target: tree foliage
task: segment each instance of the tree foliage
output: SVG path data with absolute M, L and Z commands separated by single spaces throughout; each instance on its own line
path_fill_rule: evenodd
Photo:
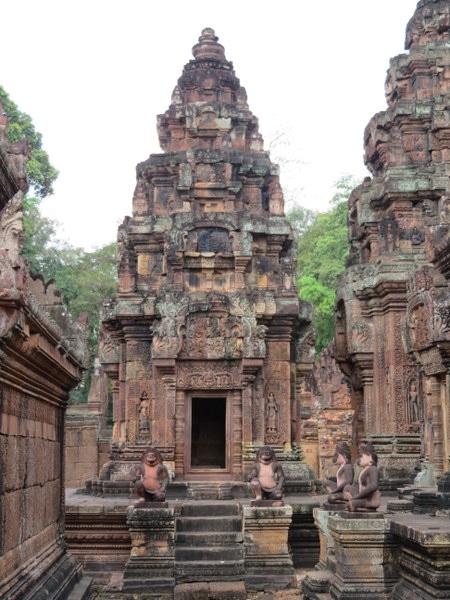
M 347 220 L 347 200 L 351 191 L 356 184 L 352 177 L 348 176 L 338 181 L 336 185 L 336 192 L 330 202 L 330 210 L 323 212 L 314 212 L 299 206 L 294 207 L 287 215 L 297 235 L 298 257 L 298 269 L 297 280 L 300 298 L 312 303 L 314 308 L 314 315 L 313 322 L 316 333 L 316 348 L 318 352 L 327 346 L 334 336 L 334 310 L 338 277 L 343 273 L 348 253 Z
M 113 296 L 116 288 L 116 243 L 111 243 L 90 252 L 58 240 L 56 236 L 57 223 L 41 215 L 39 208 L 39 198 L 26 197 L 24 204 L 24 237 L 22 254 L 27 260 L 32 271 L 42 274 L 46 281 L 54 280 L 70 313 L 71 318 L 75 319 L 84 314 L 88 316 L 90 361 L 88 371 L 81 383 L 71 394 L 71 402 L 82 402 L 86 400 L 89 389 L 90 375 L 98 344 L 99 320 L 100 309 L 104 299 Z
M 13 143 L 26 139 L 30 150 L 30 155 L 26 166 L 29 183 L 33 187 L 35 195 L 42 199 L 53 192 L 53 184 L 58 175 L 58 171 L 51 165 L 48 155 L 42 147 L 42 135 L 35 128 L 31 118 L 29 115 L 20 111 L 17 106 L 9 97 L 5 90 L 0 85 L 0 101 L 3 107 L 3 110 L 9 121 L 8 134 L 9 141 Z
M 99 312 L 102 300 L 114 294 L 116 286 L 116 243 L 111 243 L 91 252 L 56 239 L 57 224 L 50 219 L 43 217 L 39 209 L 39 199 L 27 197 L 24 203 L 24 238 L 22 254 L 27 260 L 32 270 L 43 275 L 45 280 L 54 280 L 72 317 L 76 318 L 85 313 L 89 319 L 93 350 L 95 346 L 98 329 Z
M 23 207 L 24 217 L 24 228 L 22 246 L 22 254 L 27 260 L 33 272 L 41 274 L 46 281 L 53 280 L 59 290 L 72 318 L 76 319 L 82 314 L 87 314 L 89 326 L 89 342 L 91 353 L 91 365 L 95 356 L 98 336 L 100 307 L 104 299 L 114 294 L 116 286 L 116 243 L 111 243 L 91 252 L 71 245 L 58 239 L 56 234 L 58 226 L 56 222 L 42 215 L 40 209 L 41 199 L 54 192 L 52 186 L 58 175 L 57 170 L 51 165 L 48 155 L 42 147 L 42 135 L 37 132 L 30 116 L 20 111 L 0 85 L 0 102 L 9 121 L 8 136 L 10 142 L 14 143 L 26 139 L 31 154 L 27 163 L 27 175 L 34 195 L 27 195 L 24 199 Z M 89 386 L 89 369 L 81 384 L 71 395 L 72 401 L 82 401 L 86 399 Z

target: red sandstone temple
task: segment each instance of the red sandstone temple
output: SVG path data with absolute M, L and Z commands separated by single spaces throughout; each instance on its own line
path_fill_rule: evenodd
M 169 110 L 158 117 L 158 132 L 163 154 L 153 154 L 137 167 L 137 183 L 133 201 L 133 217 L 127 217 L 119 229 L 119 284 L 117 298 L 107 306 L 101 342 L 101 362 L 113 385 L 113 461 L 105 466 L 100 479 L 123 479 L 129 461 L 138 460 L 143 446 L 151 444 L 158 448 L 178 480 L 242 481 L 259 447 L 270 443 L 276 450 L 291 480 L 311 479 L 307 467 L 300 462 L 300 406 L 297 392 L 302 376 L 310 369 L 313 353 L 309 306 L 300 303 L 295 284 L 295 248 L 291 228 L 284 216 L 284 202 L 277 168 L 264 150 L 257 119 L 249 110 L 246 93 L 211 28 L 203 31 L 174 90 Z

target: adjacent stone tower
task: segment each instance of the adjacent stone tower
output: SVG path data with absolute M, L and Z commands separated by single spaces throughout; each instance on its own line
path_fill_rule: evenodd
M 297 398 L 297 383 L 312 361 L 313 338 L 309 329 L 309 307 L 300 305 L 295 284 L 295 250 L 291 229 L 284 216 L 284 202 L 277 168 L 264 150 L 257 119 L 249 110 L 246 94 L 212 28 L 203 31 L 173 93 L 169 109 L 158 117 L 158 132 L 163 154 L 154 154 L 138 166 L 132 218 L 127 217 L 119 229 L 119 285 L 117 299 L 108 307 L 102 335 L 101 356 L 104 368 L 113 382 L 114 422 L 113 442 L 122 443 L 118 458 L 136 460 L 144 443 L 156 445 L 179 480 L 241 480 L 258 447 L 267 444 L 274 446 L 293 480 L 304 477 L 306 468 L 299 462 L 300 407 Z M 115 478 L 112 462 L 101 476 Z
M 373 175 L 354 191 L 349 202 L 349 224 L 351 247 L 350 263 L 338 295 L 336 344 L 338 361 L 345 372 L 350 375 L 356 392 L 358 409 L 357 438 L 371 438 L 382 456 L 385 484 L 397 485 L 407 478 L 420 451 L 434 461 L 439 472 L 447 467 L 449 422 L 449 389 L 448 384 L 450 321 L 450 295 L 448 285 L 448 228 L 450 216 L 450 3 L 443 0 L 422 0 L 407 27 L 406 48 L 409 52 L 392 59 L 386 81 L 387 110 L 376 114 L 368 124 L 364 137 L 366 165 Z

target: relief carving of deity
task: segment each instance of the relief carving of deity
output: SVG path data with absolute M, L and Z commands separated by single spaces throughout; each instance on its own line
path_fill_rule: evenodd
M 150 401 L 147 392 L 144 391 L 141 395 L 138 410 L 139 439 L 142 441 L 149 441 L 150 431 Z
M 273 393 L 269 393 L 266 403 L 266 411 L 265 409 L 266 417 L 266 443 L 276 443 L 279 438 L 279 407 L 276 401 Z
M 410 425 L 414 430 L 419 429 L 420 425 L 421 416 L 420 403 L 419 397 L 418 384 L 417 380 L 414 378 L 410 380 L 408 388 L 407 405 L 407 420 Z
M 152 328 L 153 330 L 152 353 L 152 357 L 176 357 L 181 350 L 184 342 L 184 328 L 183 324 L 177 322 L 175 318 L 171 317 L 163 317 L 160 321 L 154 324 Z

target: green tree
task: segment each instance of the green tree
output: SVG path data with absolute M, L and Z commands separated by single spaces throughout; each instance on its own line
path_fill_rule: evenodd
M 53 280 L 61 293 L 71 317 L 75 319 L 85 313 L 88 318 L 88 339 L 90 355 L 89 367 L 81 383 L 71 394 L 71 402 L 75 403 L 84 402 L 87 398 L 93 361 L 97 352 L 100 308 L 104 299 L 113 296 L 116 288 L 116 243 L 111 243 L 92 251 L 88 251 L 61 241 L 56 238 L 57 223 L 41 215 L 39 208 L 39 198 L 26 198 L 24 205 L 24 238 L 22 254 L 27 260 L 32 271 L 43 275 L 46 281 Z
M 330 209 L 324 212 L 315 213 L 299 206 L 294 207 L 287 215 L 297 233 L 298 259 L 298 273 L 297 280 L 300 298 L 312 303 L 314 308 L 313 322 L 316 333 L 316 348 L 318 352 L 327 346 L 334 336 L 334 310 L 338 277 L 344 272 L 348 253 L 347 214 L 347 200 L 353 188 L 357 183 L 352 177 L 346 176 L 336 183 L 336 192 L 330 202 Z M 299 217 L 300 226 L 296 226 L 296 221 Z
M 294 205 L 291 210 L 286 214 L 287 218 L 291 225 L 297 237 L 297 238 L 303 235 L 311 226 L 314 222 L 317 216 L 317 212 L 299 205 Z
M 0 85 L 0 102 L 9 121 L 8 134 L 9 141 L 13 143 L 25 139 L 28 143 L 30 150 L 30 154 L 26 168 L 29 181 L 35 193 L 40 199 L 45 197 L 53 192 L 53 184 L 58 175 L 58 171 L 51 165 L 48 155 L 42 147 L 42 135 L 35 128 L 31 118 L 28 114 L 21 112 L 6 92 Z
M 39 207 L 39 198 L 26 198 L 24 205 L 24 237 L 22 254 L 27 260 L 32 271 L 43 275 L 46 280 L 54 280 L 72 317 L 76 318 L 85 313 L 89 319 L 91 335 L 91 348 L 95 350 L 98 330 L 99 312 L 103 300 L 114 294 L 116 286 L 116 243 L 111 243 L 90 252 L 58 240 L 56 236 L 57 222 L 42 216 Z
M 86 251 L 82 248 L 75 247 L 57 238 L 58 223 L 41 215 L 40 204 L 42 199 L 53 192 L 52 186 L 58 175 L 57 170 L 51 165 L 48 155 L 42 147 L 42 136 L 35 128 L 30 116 L 20 111 L 0 85 L 0 102 L 9 121 L 8 134 L 9 141 L 13 143 L 26 139 L 30 150 L 30 156 L 27 165 L 27 175 L 34 195 L 27 195 L 24 199 L 23 207 L 24 217 L 24 231 L 22 247 L 22 254 L 28 262 L 32 271 L 41 274 L 46 281 L 53 280 L 59 290 L 72 318 L 76 319 L 83 313 L 88 316 L 89 328 L 89 342 L 92 365 L 97 349 L 100 308 L 104 299 L 113 295 L 116 288 L 116 243 L 111 243 L 93 251 Z M 71 395 L 72 402 L 86 400 L 89 387 L 90 368 L 80 385 Z

